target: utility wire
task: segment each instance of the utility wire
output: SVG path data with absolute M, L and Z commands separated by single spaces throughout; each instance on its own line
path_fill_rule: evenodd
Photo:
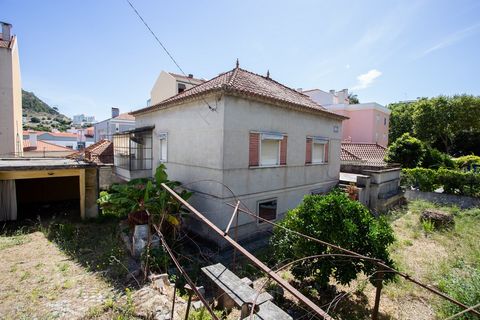
M 155 33 L 150 27 L 135 7 L 130 0 L 126 0 L 127 2 L 130 6 L 137 16 L 149 31 L 168 56 L 173 62 L 177 67 L 183 75 L 186 78 L 190 85 L 195 86 L 195 85 L 190 79 L 184 71 L 179 64 L 168 50 Z M 210 110 L 214 111 L 217 109 L 213 107 L 203 98 L 201 99 L 206 103 Z

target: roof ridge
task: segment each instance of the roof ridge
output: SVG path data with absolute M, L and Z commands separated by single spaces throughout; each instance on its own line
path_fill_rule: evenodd
M 236 78 L 237 74 L 238 74 L 238 70 L 241 69 L 241 68 L 237 66 L 237 67 L 231 70 L 232 72 L 232 74 L 229 81 L 228 80 L 227 86 L 229 87 L 233 86 L 233 83 Z
M 49 142 L 44 141 L 46 140 L 37 140 L 39 141 L 43 142 L 42 143 L 58 147 L 71 151 L 72 149 L 65 147 L 61 145 L 56 144 Z

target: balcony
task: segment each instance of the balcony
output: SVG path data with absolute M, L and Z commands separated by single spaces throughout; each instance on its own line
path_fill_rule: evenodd
M 128 181 L 138 178 L 146 178 L 152 176 L 152 133 L 154 126 L 144 127 L 116 134 L 113 135 L 114 155 L 114 170 L 115 174 Z

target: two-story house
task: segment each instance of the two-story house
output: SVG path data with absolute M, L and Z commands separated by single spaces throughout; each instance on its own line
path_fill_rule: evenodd
M 98 142 L 104 139 L 111 140 L 114 134 L 124 132 L 135 128 L 135 117 L 128 113 L 120 113 L 120 109 L 112 106 L 111 111 L 111 118 L 98 122 L 94 124 L 94 141 Z
M 338 183 L 340 166 L 341 123 L 346 117 L 332 113 L 314 102 L 307 96 L 273 80 L 268 76 L 262 76 L 242 69 L 238 67 L 180 93 L 158 104 L 135 111 L 137 129 L 123 135 L 114 136 L 114 159 L 116 172 L 127 179 L 142 176 L 151 176 L 158 164 L 165 163 L 169 178 L 182 182 L 184 186 L 196 192 L 191 202 L 220 228 L 226 228 L 233 210 L 225 203 L 234 203 L 238 198 L 253 212 L 266 219 L 273 220 L 281 218 L 286 211 L 297 206 L 306 194 L 326 192 Z M 254 221 L 248 216 L 240 215 L 238 233 L 240 239 L 251 236 L 267 227 L 265 223 Z M 202 224 L 189 221 L 188 228 L 209 238 L 211 234 Z
M 388 144 L 389 120 L 391 111 L 387 108 L 379 104 L 374 102 L 354 104 L 350 104 L 348 97 L 348 89 L 344 89 L 339 91 L 331 90 L 327 92 L 317 89 L 303 91 L 303 93 L 311 97 L 310 98 L 330 111 L 342 115 L 347 116 L 349 119 L 343 122 L 343 134 L 342 139 L 347 142 L 356 143 L 376 144 L 386 147 Z

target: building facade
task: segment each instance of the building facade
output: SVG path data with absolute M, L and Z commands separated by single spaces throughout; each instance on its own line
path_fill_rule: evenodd
M 114 134 L 124 132 L 135 128 L 135 117 L 127 113 L 120 113 L 118 108 L 112 108 L 112 116 L 110 119 L 104 120 L 94 124 L 94 141 L 97 142 L 106 139 L 111 141 Z
M 159 103 L 164 100 L 184 91 L 189 89 L 205 81 L 201 79 L 194 78 L 192 74 L 185 76 L 169 72 L 161 71 L 151 91 L 149 103 L 150 105 L 154 105 Z
M 220 228 L 225 228 L 234 209 L 226 205 L 239 199 L 253 212 L 268 220 L 280 219 L 287 211 L 297 206 L 306 194 L 326 192 L 338 183 L 340 163 L 341 123 L 345 118 L 326 110 L 304 95 L 266 77 L 255 74 L 237 67 L 190 90 L 179 94 L 157 105 L 133 112 L 138 127 L 145 132 L 150 130 L 150 139 L 136 136 L 134 141 L 145 144 L 128 154 L 114 142 L 115 165 L 122 159 L 151 158 L 151 169 L 146 171 L 150 177 L 158 164 L 165 163 L 169 179 L 181 181 L 184 186 L 195 192 L 192 203 Z M 266 223 L 254 221 L 249 216 L 241 215 L 239 219 L 239 238 L 247 238 L 269 227 Z M 190 221 L 188 227 L 204 236 L 211 236 L 201 223 Z M 123 169 L 115 168 L 118 174 L 128 177 L 131 173 L 125 165 Z
M 313 100 L 323 106 L 330 111 L 350 118 L 343 122 L 343 133 L 342 140 L 355 143 L 371 143 L 383 146 L 388 146 L 389 120 L 391 111 L 387 108 L 375 102 L 354 104 L 350 104 L 348 98 L 348 90 L 344 89 L 340 91 L 330 90 L 330 92 L 326 92 L 318 89 L 302 91 Z
M 2 32 L 0 35 L 0 157 L 8 157 L 21 156 L 23 152 L 23 144 L 22 133 L 23 129 L 22 122 L 22 105 L 21 82 L 20 68 L 17 37 L 11 34 L 11 25 L 4 22 L 0 22 Z

